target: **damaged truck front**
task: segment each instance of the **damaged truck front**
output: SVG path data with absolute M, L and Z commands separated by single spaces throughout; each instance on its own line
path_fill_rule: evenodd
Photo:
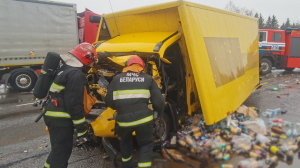
M 90 83 L 95 83 L 92 88 L 101 104 L 105 106 L 102 102 L 105 91 L 113 76 L 121 72 L 128 58 L 132 55 L 139 55 L 145 62 L 145 73 L 151 74 L 166 98 L 165 110 L 160 122 L 156 112 L 154 112 L 155 125 L 153 126 L 155 139 L 158 143 L 160 139 L 167 140 L 178 128 L 183 119 L 196 113 L 203 114 L 206 125 L 211 125 L 223 119 L 235 111 L 248 97 L 259 83 L 258 29 L 257 20 L 253 18 L 206 6 L 184 1 L 179 1 L 129 10 L 106 15 L 104 20 L 109 28 L 112 39 L 103 42 L 99 37 L 94 44 L 100 59 L 92 77 Z M 107 150 L 112 147 L 106 142 L 107 138 L 118 137 L 114 133 L 115 123 L 114 118 L 115 110 L 108 108 L 91 123 L 92 128 L 95 135 L 103 138 Z M 148 106 L 151 110 L 151 101 Z

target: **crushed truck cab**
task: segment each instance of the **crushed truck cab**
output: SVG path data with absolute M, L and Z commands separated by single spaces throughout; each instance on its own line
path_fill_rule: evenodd
M 248 97 L 259 83 L 258 23 L 256 19 L 242 15 L 185 1 L 166 3 L 108 14 L 104 17 L 113 39 L 104 41 L 100 38 L 94 43 L 99 57 L 98 68 L 98 73 L 109 83 L 114 75 L 120 73 L 130 55 L 138 55 L 145 61 L 145 73 L 149 73 L 160 87 L 163 95 L 167 91 L 164 121 L 166 126 L 165 131 L 167 137 L 169 132 L 176 131 L 179 120 L 196 113 L 203 113 L 206 125 L 211 125 L 223 119 L 235 111 Z M 91 124 L 96 136 L 105 137 L 115 137 L 113 130 L 115 125 L 113 121 L 106 121 L 114 114 L 112 109 L 108 108 Z M 151 109 L 151 102 L 148 107 Z

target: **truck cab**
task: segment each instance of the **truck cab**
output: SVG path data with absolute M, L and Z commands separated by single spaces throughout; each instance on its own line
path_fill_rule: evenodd
M 272 67 L 275 67 L 277 69 L 284 69 L 287 71 L 291 71 L 295 68 L 300 67 L 300 49 L 296 46 L 300 46 L 300 33 L 299 29 L 289 28 L 285 30 L 263 29 L 259 29 L 259 51 L 261 70 L 261 74 L 267 74 L 271 72 Z

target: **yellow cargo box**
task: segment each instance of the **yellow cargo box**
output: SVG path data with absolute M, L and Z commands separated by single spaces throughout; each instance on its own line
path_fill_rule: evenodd
M 195 112 L 202 112 L 207 125 L 211 125 L 223 119 L 236 110 L 248 97 L 259 83 L 258 27 L 257 19 L 219 9 L 184 1 L 172 2 L 123 11 L 105 15 L 105 19 L 111 35 L 113 38 L 103 42 L 98 37 L 95 43 L 96 49 L 99 54 L 100 64 L 100 69 L 111 66 L 125 56 L 137 54 L 143 58 L 146 63 L 149 57 L 153 57 L 157 56 L 166 66 L 171 81 L 168 87 L 172 88 L 172 80 L 175 81 L 174 85 L 179 94 L 172 94 L 168 92 L 167 98 L 174 99 L 175 105 L 179 106 L 180 104 L 185 107 L 176 107 L 180 109 L 177 115 L 184 114 L 192 115 Z M 103 60 L 107 60 L 111 61 L 101 64 Z M 177 76 L 182 76 L 179 81 Z M 177 71 L 176 67 L 182 71 Z

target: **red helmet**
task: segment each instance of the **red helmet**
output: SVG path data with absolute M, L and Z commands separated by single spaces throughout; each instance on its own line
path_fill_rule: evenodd
M 132 56 L 127 60 L 126 65 L 127 67 L 133 64 L 138 64 L 142 66 L 143 69 L 144 67 L 144 63 L 142 59 L 138 56 L 134 55 L 135 56 Z
M 69 51 L 69 53 L 73 54 L 75 57 L 85 65 L 89 65 L 90 63 L 95 62 L 98 58 L 97 59 L 97 54 L 95 48 L 89 43 L 84 42 L 76 46 L 73 50 Z

